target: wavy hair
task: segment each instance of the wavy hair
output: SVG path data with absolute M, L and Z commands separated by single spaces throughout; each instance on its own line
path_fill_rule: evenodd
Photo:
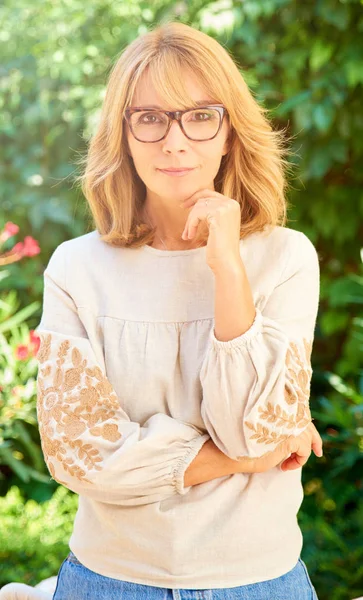
M 156 229 L 143 222 L 142 211 L 147 189 L 136 171 L 127 145 L 125 111 L 130 104 L 137 85 L 146 70 L 166 103 L 185 109 L 195 104 L 183 83 L 183 68 L 189 68 L 215 100 L 226 107 L 229 124 L 229 151 L 223 156 L 214 184 L 216 191 L 239 202 L 241 209 L 240 239 L 252 233 L 264 230 L 266 226 L 285 225 L 287 209 L 285 168 L 289 165 L 284 157 L 286 152 L 283 131 L 274 131 L 267 117 L 267 109 L 258 104 L 248 87 L 236 63 L 225 48 L 208 35 L 180 22 L 167 22 L 138 37 L 125 48 L 111 70 L 97 128 L 88 145 L 87 156 L 80 158 L 84 168 L 76 180 L 81 182 L 82 191 L 87 201 L 96 227 L 103 241 L 114 246 L 136 248 L 153 242 Z

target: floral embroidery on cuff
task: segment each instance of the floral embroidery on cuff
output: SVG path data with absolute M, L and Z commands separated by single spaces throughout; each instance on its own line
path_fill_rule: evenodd
M 299 428 L 303 429 L 312 421 L 309 404 L 310 386 L 312 371 L 310 360 L 313 342 L 303 338 L 302 346 L 292 341 L 288 348 L 286 356 L 286 378 L 284 394 L 284 404 L 273 404 L 269 401 L 265 407 L 259 407 L 260 420 L 269 423 L 274 423 L 276 429 L 280 428 L 280 432 L 271 429 L 261 422 L 253 423 L 245 421 L 245 425 L 254 433 L 250 436 L 250 440 L 256 440 L 258 444 L 275 444 L 287 439 L 292 434 L 284 431 Z M 293 413 L 290 409 L 295 404 Z
M 37 380 L 37 410 L 42 449 L 51 476 L 60 483 L 66 485 L 66 483 L 55 477 L 55 469 L 51 460 L 53 456 L 71 476 L 85 482 L 92 483 L 86 476 L 88 470 L 102 470 L 103 458 L 98 448 L 89 443 L 84 443 L 81 437 L 85 432 L 110 442 L 117 442 L 122 437 L 114 420 L 120 405 L 111 385 L 98 366 L 88 367 L 87 362 L 78 348 L 71 345 L 69 340 L 62 341 L 58 348 L 56 361 L 46 365 L 55 351 L 52 347 L 52 334 L 39 333 L 41 343 L 36 357 L 40 364 Z

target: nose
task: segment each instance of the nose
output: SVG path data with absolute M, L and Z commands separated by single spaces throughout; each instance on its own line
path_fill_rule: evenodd
M 184 134 L 179 124 L 176 120 L 173 120 L 167 135 L 161 142 L 163 145 L 163 149 L 167 151 L 175 151 L 186 148 L 188 144 L 188 139 Z

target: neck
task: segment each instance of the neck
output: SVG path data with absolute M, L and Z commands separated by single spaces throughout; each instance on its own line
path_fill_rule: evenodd
M 207 226 L 204 222 L 200 224 L 197 238 L 190 240 L 183 240 L 181 236 L 185 226 L 190 209 L 188 210 L 182 207 L 174 206 L 170 211 L 170 204 L 164 211 L 164 206 L 151 207 L 146 200 L 143 207 L 142 216 L 143 220 L 151 226 L 156 228 L 155 239 L 153 243 L 153 247 L 157 247 L 161 249 L 174 250 L 183 250 L 197 248 L 202 245 L 200 237 L 207 230 Z
M 156 228 L 156 234 L 167 244 L 179 244 L 184 247 L 192 242 L 188 240 L 182 240 L 181 236 L 185 227 L 187 219 L 192 207 L 187 209 L 179 205 L 181 201 L 192 194 L 186 194 L 184 197 L 179 194 L 171 198 L 165 198 L 147 189 L 142 211 L 142 215 L 146 222 Z M 206 222 L 201 222 L 198 228 L 199 233 L 198 238 L 202 235 L 208 232 L 208 227 Z M 214 190 L 214 180 L 208 185 L 204 187 L 207 189 Z M 194 239 L 192 245 L 198 240 Z

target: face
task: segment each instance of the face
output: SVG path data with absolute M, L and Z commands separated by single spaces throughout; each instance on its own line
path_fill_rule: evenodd
M 228 152 L 227 141 L 229 127 L 226 114 L 221 127 L 215 139 L 200 142 L 187 139 L 176 120 L 173 121 L 167 136 L 159 142 L 151 143 L 144 143 L 136 140 L 127 126 L 127 140 L 136 171 L 146 187 L 146 196 L 148 200 L 158 198 L 179 203 L 200 189 L 209 189 L 214 190 L 214 180 L 219 170 L 222 157 Z M 180 107 L 165 106 L 149 78 L 145 75 L 139 83 L 132 100 L 131 107 L 149 107 L 154 104 L 165 110 L 176 110 Z M 191 73 L 186 72 L 184 80 L 188 90 L 195 101 L 206 100 L 211 104 L 216 102 L 199 85 Z M 169 176 L 158 169 L 177 168 L 194 168 L 183 176 Z

